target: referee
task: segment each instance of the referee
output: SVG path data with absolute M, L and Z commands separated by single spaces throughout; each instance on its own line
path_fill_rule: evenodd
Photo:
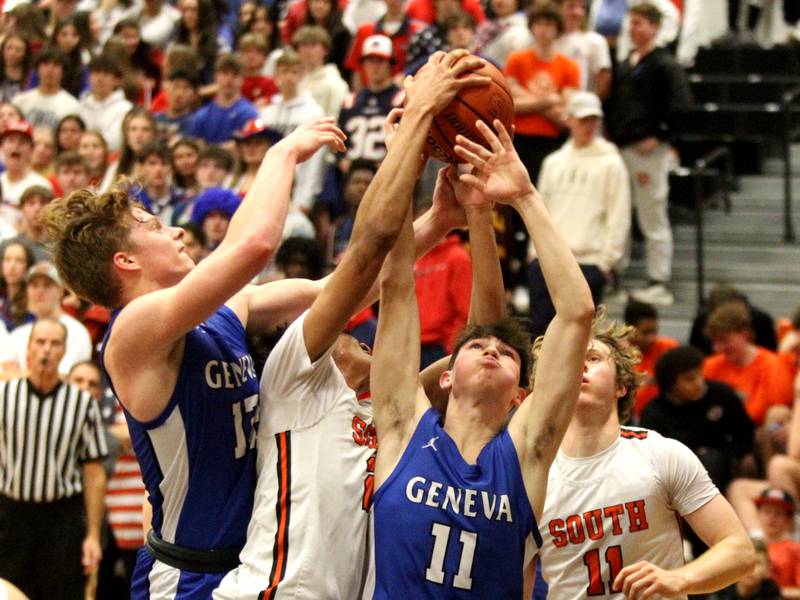
M 67 330 L 57 319 L 39 319 L 32 328 L 27 348 L 28 377 L 0 383 L 0 576 L 12 582 L 33 600 L 83 599 L 86 574 L 97 564 L 101 556 L 100 530 L 104 509 L 105 475 L 101 460 L 107 452 L 98 406 L 89 394 L 59 380 L 58 365 L 65 352 Z

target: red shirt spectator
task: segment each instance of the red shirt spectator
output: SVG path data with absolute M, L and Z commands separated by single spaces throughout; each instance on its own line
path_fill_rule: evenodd
M 435 20 L 435 12 L 433 0 L 410 0 L 407 10 L 407 13 L 410 18 L 430 24 L 433 24 Z M 471 15 L 478 26 L 487 19 L 479 0 L 463 0 L 461 9 Z
M 365 39 L 376 34 L 384 35 L 390 38 L 392 42 L 392 74 L 396 75 L 404 71 L 406 66 L 406 53 L 411 37 L 425 27 L 424 23 L 410 19 L 406 16 L 400 28 L 391 35 L 384 28 L 385 16 L 376 22 L 363 25 L 358 29 L 345 64 L 350 71 L 359 72 L 362 82 L 366 80 L 361 68 L 362 45 Z

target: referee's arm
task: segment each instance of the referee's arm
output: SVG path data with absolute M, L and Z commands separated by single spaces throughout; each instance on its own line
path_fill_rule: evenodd
M 86 415 L 82 432 L 82 447 L 79 457 L 82 463 L 83 487 L 84 499 L 87 522 L 87 530 L 82 547 L 82 564 L 86 575 L 99 565 L 102 554 L 100 536 L 105 507 L 106 475 L 102 460 L 108 453 L 104 429 L 102 425 L 99 408 L 95 401 L 91 399 Z

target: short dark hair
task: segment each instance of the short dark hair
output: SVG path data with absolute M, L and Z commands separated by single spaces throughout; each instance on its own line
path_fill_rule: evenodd
M 34 67 L 38 68 L 41 64 L 49 62 L 58 62 L 62 67 L 65 67 L 65 58 L 62 52 L 56 46 L 46 46 L 39 51 L 34 60 Z
M 203 230 L 201 226 L 191 221 L 183 223 L 180 226 L 183 230 L 189 233 L 199 242 L 202 247 L 206 247 L 207 243 L 207 237 Z
M 563 17 L 561 12 L 558 6 L 552 2 L 546 0 L 535 4 L 528 10 L 528 26 L 531 27 L 537 20 L 548 20 L 556 26 L 559 34 L 563 34 L 565 27 Z
M 520 357 L 520 373 L 518 385 L 529 391 L 532 366 L 532 352 L 530 335 L 523 326 L 522 321 L 514 318 L 506 318 L 487 325 L 469 324 L 455 342 L 454 348 L 447 369 L 452 369 L 460 351 L 469 341 L 476 339 L 494 337 L 514 348 Z
M 83 168 L 86 172 L 88 174 L 90 170 L 85 158 L 75 151 L 65 151 L 58 155 L 55 161 L 55 171 L 58 172 L 62 167 L 69 166 L 73 166 L 77 165 Z
M 663 16 L 660 10 L 654 5 L 648 2 L 646 2 L 631 7 L 628 12 L 632 15 L 636 14 L 643 17 L 655 25 L 660 25 L 662 21 Z
M 232 154 L 225 149 L 219 146 L 208 146 L 199 151 L 198 157 L 198 166 L 201 161 L 209 159 L 215 162 L 226 171 L 230 171 L 233 169 L 235 160 Z
M 708 338 L 712 338 L 729 333 L 745 331 L 752 333 L 752 320 L 749 308 L 740 301 L 736 300 L 732 300 L 721 304 L 714 309 L 709 316 L 704 329 L 704 333 Z
M 656 308 L 652 305 L 647 303 L 639 302 L 635 300 L 630 300 L 626 306 L 624 312 L 624 322 L 635 327 L 640 321 L 648 319 L 658 320 L 658 314 Z
M 196 88 L 200 86 L 200 80 L 198 74 L 188 69 L 176 69 L 171 71 L 167 76 L 168 81 L 182 80 L 189 84 L 191 87 Z
M 21 195 L 19 205 L 22 206 L 34 197 L 40 197 L 45 199 L 49 204 L 54 198 L 54 194 L 51 188 L 40 185 L 33 185 L 25 189 Z
M 443 29 L 447 32 L 456 27 L 465 27 L 475 31 L 477 26 L 474 18 L 468 13 L 461 11 L 459 11 L 446 18 L 443 24 Z
M 118 77 L 122 77 L 123 73 L 121 68 L 118 63 L 106 54 L 102 53 L 92 58 L 88 65 L 88 72 L 103 72 L 110 73 Z
M 156 156 L 162 160 L 162 161 L 171 165 L 172 157 L 172 152 L 168 146 L 162 141 L 154 140 L 145 144 L 137 154 L 136 161 L 142 163 L 151 156 Z
M 378 169 L 376 164 L 372 161 L 360 158 L 352 161 L 345 176 L 344 183 L 347 184 L 355 171 L 362 170 L 368 170 L 374 175 L 376 174 Z
M 277 251 L 275 258 L 276 263 L 283 271 L 291 262 L 297 262 L 299 258 L 308 268 L 311 279 L 317 279 L 322 276 L 324 264 L 324 257 L 322 248 L 317 240 L 296 236 L 292 236 L 283 241 Z
M 681 374 L 701 367 L 704 357 L 703 353 L 691 346 L 680 346 L 665 352 L 655 365 L 655 375 L 657 383 L 662 394 L 670 391 Z
M 214 72 L 231 72 L 240 75 L 243 71 L 243 66 L 240 58 L 236 54 L 230 53 L 223 53 L 218 56 L 214 65 Z

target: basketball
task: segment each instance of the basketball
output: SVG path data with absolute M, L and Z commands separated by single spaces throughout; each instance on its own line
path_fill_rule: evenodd
M 499 119 L 511 136 L 513 120 L 513 100 L 504 75 L 494 65 L 485 61 L 483 67 L 470 73 L 491 77 L 492 82 L 487 85 L 472 87 L 461 90 L 454 100 L 435 118 L 426 141 L 425 150 L 433 157 L 444 162 L 455 163 L 464 161 L 454 153 L 455 138 L 459 134 L 486 147 L 486 141 L 474 125 L 477 120 L 482 120 L 493 129 L 493 119 Z

